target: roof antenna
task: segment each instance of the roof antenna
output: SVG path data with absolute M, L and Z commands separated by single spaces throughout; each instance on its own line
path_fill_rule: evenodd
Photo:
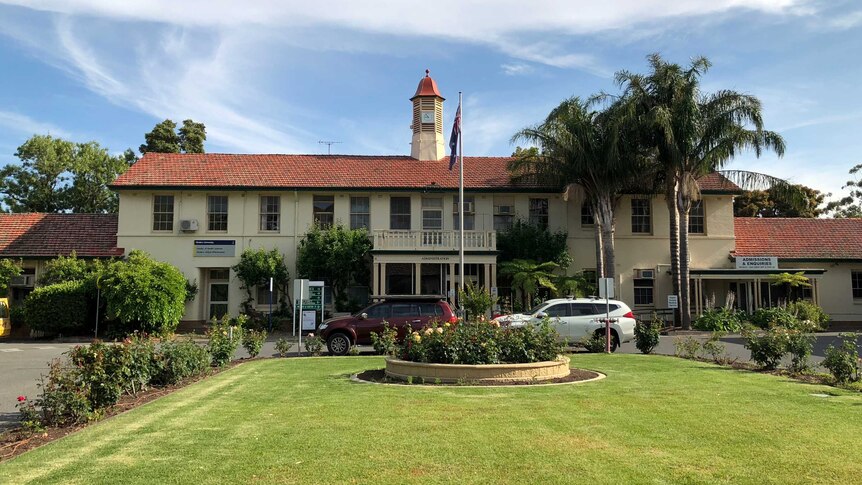
M 328 148 L 328 155 L 331 155 L 331 146 L 334 144 L 339 144 L 344 142 L 336 141 L 324 141 L 322 140 L 317 142 L 320 144 L 326 144 Z

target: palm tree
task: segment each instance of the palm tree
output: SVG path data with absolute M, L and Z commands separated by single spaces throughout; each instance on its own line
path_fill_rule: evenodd
M 613 278 L 615 274 L 614 239 L 615 225 L 614 211 L 622 193 L 634 182 L 637 172 L 638 158 L 633 147 L 635 140 L 625 128 L 618 123 L 619 117 L 615 116 L 615 108 L 626 106 L 618 102 L 601 112 L 591 110 L 593 102 L 574 97 L 564 101 L 551 112 L 543 123 L 523 129 L 513 136 L 512 141 L 525 140 L 536 144 L 541 148 L 527 156 L 517 157 L 508 165 L 515 181 L 530 180 L 553 184 L 563 188 L 566 198 L 573 192 L 582 191 L 585 199 L 591 206 L 597 230 L 597 273 L 599 277 Z
M 540 288 L 546 288 L 552 291 L 557 291 L 557 287 L 554 283 L 554 271 L 560 267 L 557 263 L 551 262 L 537 263 L 531 260 L 517 259 L 500 264 L 500 274 L 511 276 L 512 280 L 512 287 L 521 292 L 522 303 L 525 309 L 530 308 L 532 297 Z
M 666 62 L 657 53 L 648 57 L 653 72 L 645 76 L 622 71 L 616 74 L 616 81 L 624 87 L 624 96 L 642 129 L 642 141 L 646 146 L 655 148 L 664 183 L 670 218 L 671 263 L 676 294 L 680 297 L 680 315 L 683 328 L 690 328 L 691 318 L 690 308 L 688 218 L 692 203 L 700 198 L 698 179 L 721 168 L 740 151 L 752 148 L 758 158 L 764 149 L 772 149 L 781 157 L 786 146 L 780 134 L 763 129 L 760 101 L 756 97 L 729 90 L 704 95 L 700 89 L 700 79 L 711 65 L 705 57 L 694 58 L 688 69 Z M 787 188 L 786 181 L 762 174 L 738 171 L 725 173 L 747 187 L 776 185 L 780 188 Z

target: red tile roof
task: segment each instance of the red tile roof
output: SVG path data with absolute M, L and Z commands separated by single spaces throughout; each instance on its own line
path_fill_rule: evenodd
M 425 189 L 431 187 L 453 190 L 458 188 L 458 170 L 448 171 L 448 157 L 437 161 L 421 161 L 408 156 L 305 155 L 263 154 L 182 154 L 148 153 L 117 179 L 111 187 L 118 189 L 148 187 L 205 188 L 213 187 L 230 188 L 272 188 L 295 189 L 336 188 L 359 189 Z M 481 190 L 554 191 L 558 188 L 545 185 L 512 183 L 506 167 L 512 157 L 464 157 L 465 187 L 469 190 Z M 710 174 L 700 180 L 702 191 L 736 192 L 740 189 L 719 174 Z
M 862 219 L 818 219 L 796 218 L 735 218 L 736 256 L 772 256 L 782 259 L 815 260 L 819 259 L 862 260 Z
M 413 100 L 417 97 L 424 96 L 435 96 L 444 99 L 440 94 L 435 81 L 430 77 L 430 71 L 426 69 L 426 76 L 420 80 L 418 87 L 414 96 L 409 99 Z
M 99 257 L 122 256 L 124 250 L 117 248 L 117 228 L 118 218 L 116 214 L 64 214 L 25 213 L 21 214 L 0 214 L 0 257 L 55 257 L 60 254 L 67 256 L 74 250 L 80 257 Z
M 735 193 L 742 193 L 742 189 L 718 172 L 714 172 L 698 179 L 698 184 L 702 192 L 710 193 L 708 192 Z

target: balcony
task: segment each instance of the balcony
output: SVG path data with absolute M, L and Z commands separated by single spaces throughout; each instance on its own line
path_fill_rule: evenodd
M 373 231 L 374 250 L 419 251 L 458 251 L 460 240 L 458 231 L 439 231 L 435 230 L 411 231 L 387 230 L 389 231 Z M 465 251 L 496 251 L 496 233 L 492 231 L 464 231 L 464 245 Z

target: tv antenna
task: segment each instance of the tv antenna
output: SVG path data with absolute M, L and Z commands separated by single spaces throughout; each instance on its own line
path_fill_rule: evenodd
M 328 149 L 328 155 L 331 155 L 331 146 L 334 144 L 339 144 L 343 142 L 337 141 L 324 141 L 322 140 L 317 142 L 320 144 L 324 144 L 327 145 Z

